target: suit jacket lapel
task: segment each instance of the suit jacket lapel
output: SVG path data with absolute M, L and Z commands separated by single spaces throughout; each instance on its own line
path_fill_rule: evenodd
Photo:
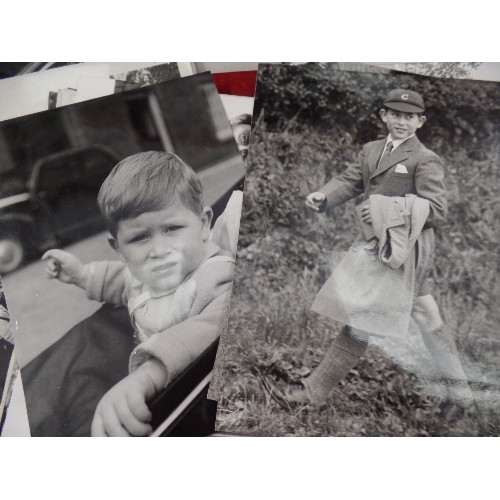
M 369 174 L 370 178 L 374 173 L 383 151 L 386 143 L 386 139 L 383 139 L 377 142 L 371 150 L 370 155 L 368 159 Z
M 372 172 L 371 178 L 383 173 L 396 164 L 402 162 L 408 158 L 411 152 L 415 149 L 419 142 L 418 138 L 414 136 L 402 144 L 391 153 L 382 163 L 379 168 Z

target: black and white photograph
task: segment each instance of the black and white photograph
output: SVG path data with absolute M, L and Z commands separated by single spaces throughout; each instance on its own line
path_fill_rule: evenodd
M 95 63 L 15 63 L 26 65 L 22 71 L 10 78 L 0 79 L 0 119 L 5 120 L 108 95 L 170 80 L 193 74 L 190 63 L 162 62 L 105 62 Z M 3 63 L 9 68 L 14 64 Z
M 245 164 L 218 93 L 209 72 L 130 90 L 1 122 L 0 127 L 1 169 L 0 258 L 2 274 L 25 394 L 30 429 L 33 436 L 128 436 L 165 435 L 199 436 L 213 433 L 216 404 L 205 399 L 218 341 L 230 294 L 245 170 Z
M 13 387 L 17 370 L 17 364 L 14 352 L 14 334 L 10 323 L 10 319 L 3 289 L 3 285 L 0 278 L 0 434 L 2 434 L 3 428 L 12 394 Z
M 500 164 L 500 83 L 464 78 L 462 70 L 474 70 L 473 63 L 456 64 L 456 79 L 445 62 L 446 78 L 414 74 L 359 63 L 259 64 L 259 70 L 232 298 L 229 317 L 216 429 L 227 434 L 270 436 L 500 436 L 500 350 L 498 296 L 498 184 Z M 439 73 L 439 63 L 434 63 L 434 74 Z
M 500 64 L 497 62 L 454 62 L 450 61 L 441 63 L 431 62 L 385 62 L 369 63 L 367 64 L 383 67 L 392 70 L 442 78 L 465 79 L 492 81 L 500 81 Z
M 76 62 L 0 62 L 0 79 L 11 78 L 18 76 L 39 72 L 43 72 L 51 69 L 55 69 L 77 64 Z

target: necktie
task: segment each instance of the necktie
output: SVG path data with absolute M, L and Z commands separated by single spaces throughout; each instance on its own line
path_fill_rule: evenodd
M 379 161 L 377 168 L 379 168 L 388 157 L 390 154 L 393 148 L 393 142 L 391 141 L 389 141 L 386 145 L 385 149 Z

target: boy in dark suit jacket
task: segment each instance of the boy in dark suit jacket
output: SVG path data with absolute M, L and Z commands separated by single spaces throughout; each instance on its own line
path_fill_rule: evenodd
M 424 226 L 430 243 L 426 249 L 432 257 L 434 253 L 433 227 L 445 219 L 447 211 L 446 193 L 442 163 L 440 157 L 420 143 L 415 133 L 425 122 L 423 97 L 412 90 L 396 89 L 389 93 L 380 112 L 381 118 L 386 125 L 389 133 L 386 139 L 370 142 L 364 146 L 359 157 L 359 162 L 331 180 L 323 187 L 307 196 L 306 206 L 318 212 L 335 207 L 363 193 L 365 202 L 362 206 L 361 218 L 364 223 L 371 224 L 369 196 L 376 194 L 392 197 L 404 197 L 410 193 L 429 201 L 429 213 Z M 466 407 L 474 402 L 453 340 L 441 318 L 438 307 L 432 295 L 429 280 L 426 276 L 417 285 L 411 316 L 421 330 L 424 341 L 431 354 L 446 390 L 447 401 Z M 288 404 L 323 403 L 333 388 L 358 361 L 367 348 L 369 335 L 345 325 L 320 364 L 310 376 L 302 381 L 300 388 L 279 394 Z

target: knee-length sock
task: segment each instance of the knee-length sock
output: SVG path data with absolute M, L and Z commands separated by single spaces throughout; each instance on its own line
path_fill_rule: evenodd
M 314 402 L 321 402 L 325 400 L 333 389 L 347 374 L 357 363 L 366 351 L 368 344 L 367 340 L 356 337 L 348 326 L 344 326 L 339 334 L 335 339 L 321 362 L 311 375 L 303 380 L 303 384 Z

